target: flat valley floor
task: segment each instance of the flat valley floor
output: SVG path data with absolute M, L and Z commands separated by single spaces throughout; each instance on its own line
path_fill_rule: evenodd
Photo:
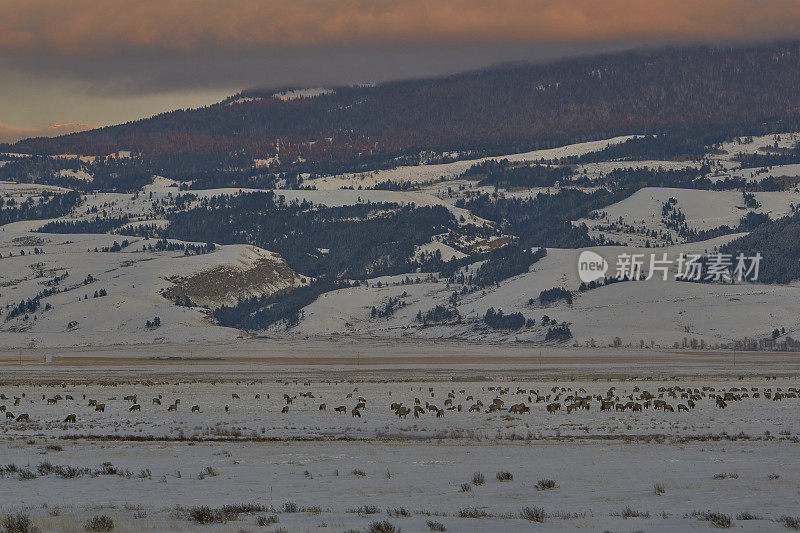
M 522 531 L 703 531 L 727 526 L 738 531 L 785 531 L 800 527 L 800 367 L 794 354 L 580 350 L 450 343 L 381 344 L 367 341 L 347 343 L 320 340 L 290 345 L 265 341 L 243 342 L 235 345 L 114 347 L 52 351 L 27 350 L 0 352 L 0 513 L 7 520 L 28 521 L 42 531 L 85 531 L 104 526 L 100 516 L 111 518 L 115 531 Z

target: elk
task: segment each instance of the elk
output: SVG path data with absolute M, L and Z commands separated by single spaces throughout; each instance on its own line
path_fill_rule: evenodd
M 509 412 L 517 414 L 530 413 L 530 408 L 523 403 L 518 403 L 520 404 L 515 404 L 513 405 L 509 408 Z
M 343 405 L 335 408 L 334 409 L 335 412 L 344 413 L 342 414 L 346 413 L 347 409 L 347 407 Z
M 200 408 L 199 405 L 195 405 L 191 407 L 191 412 L 200 412 Z
M 76 421 L 76 415 L 74 414 L 70 414 L 65 418 L 64 423 L 75 423 Z
M 16 419 L 17 422 L 22 421 L 30 421 L 29 415 L 26 413 L 22 413 L 24 414 L 20 414 Z
M 327 406 L 325 405 L 327 404 L 324 403 L 320 404 L 319 409 L 321 411 L 325 411 Z
M 359 410 L 354 408 L 354 409 L 351 410 L 351 413 L 352 417 L 357 417 L 361 418 L 361 415 Z
M 96 403 L 95 407 L 95 411 L 98 412 L 104 412 L 105 408 L 105 404 L 103 403 Z
M 129 408 L 129 412 L 137 411 L 141 411 L 141 406 L 138 404 L 134 404 Z

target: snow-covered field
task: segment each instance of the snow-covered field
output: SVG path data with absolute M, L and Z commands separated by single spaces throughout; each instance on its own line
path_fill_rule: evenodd
M 0 512 L 23 513 L 44 530 L 79 531 L 94 514 L 112 517 L 117 531 L 257 531 L 259 517 L 276 517 L 267 531 L 367 531 L 372 523 L 385 521 L 404 531 L 429 531 L 441 524 L 449 531 L 590 530 L 704 531 L 714 528 L 712 512 L 726 515 L 740 531 L 783 531 L 786 516 L 796 516 L 800 470 L 795 459 L 800 426 L 797 416 L 797 365 L 743 367 L 741 377 L 700 365 L 697 376 L 658 377 L 671 370 L 662 360 L 637 359 L 638 379 L 618 378 L 613 366 L 586 366 L 595 378 L 578 380 L 558 369 L 539 372 L 535 363 L 513 372 L 501 359 L 489 369 L 437 370 L 420 374 L 419 369 L 317 369 L 308 374 L 300 367 L 265 371 L 241 364 L 219 373 L 213 364 L 201 363 L 188 372 L 147 364 L 137 366 L 138 377 L 123 368 L 84 372 L 78 369 L 24 366 L 5 375 L 0 385 L 7 411 L 29 414 L 30 420 L 1 419 Z M 417 397 L 424 412 L 399 418 L 391 408 L 392 401 L 413 408 Z M 197 508 L 206 505 L 213 524 L 196 524 Z M 590 409 L 566 410 L 576 397 L 585 398 Z M 610 398 L 616 407 L 601 412 L 600 399 Z M 659 397 L 676 410 L 653 409 Z M 90 399 L 106 405 L 102 414 L 88 405 Z M 523 404 L 530 412 L 509 412 L 513 404 Z M 715 397 L 732 396 L 721 409 Z M 550 414 L 546 406 L 559 403 L 561 408 Z M 629 402 L 642 408 L 616 408 Z M 351 412 L 362 401 L 358 417 Z M 332 411 L 343 404 L 346 413 Z M 72 413 L 76 422 L 63 422 Z
M 492 157 L 488 157 L 471 160 L 464 160 L 448 163 L 413 166 L 403 166 L 391 169 L 318 178 L 310 180 L 306 183 L 314 186 L 318 189 L 339 189 L 347 187 L 360 188 L 372 188 L 378 184 L 390 181 L 397 183 L 429 184 L 439 181 L 445 181 L 456 177 L 472 166 L 490 160 L 498 161 L 502 159 L 506 159 L 511 162 L 534 162 L 578 155 L 602 150 L 610 145 L 621 143 L 635 136 L 622 136 L 609 139 L 574 144 L 556 148 L 539 150 L 529 152 Z
M 689 284 L 674 280 L 674 268 L 666 281 L 657 276 L 653 280 L 613 284 L 577 294 L 580 281 L 577 274 L 578 257 L 583 250 L 549 249 L 547 256 L 532 266 L 529 272 L 507 279 L 498 286 L 462 295 L 457 307 L 464 320 L 458 324 L 424 327 L 414 319 L 419 311 L 424 312 L 447 300 L 453 289 L 443 280 L 437 281 L 410 273 L 413 283 L 406 282 L 410 275 L 389 276 L 370 280 L 369 285 L 338 290 L 324 294 L 304 309 L 304 320 L 287 332 L 298 336 L 355 335 L 374 337 L 461 338 L 475 341 L 508 342 L 517 341 L 541 343 L 548 328 L 540 324 L 543 316 L 569 323 L 576 343 L 607 346 L 618 336 L 624 345 L 642 343 L 670 347 L 686 338 L 711 344 L 727 344 L 744 336 L 743 327 L 754 336 L 767 336 L 776 327 L 786 329 L 786 335 L 797 338 L 800 327 L 800 309 L 796 306 L 799 285 L 729 284 Z M 625 247 L 594 248 L 610 262 L 609 276 L 614 276 L 618 254 L 640 254 L 649 262 L 650 253 L 665 254 L 674 261 L 680 253 L 701 253 L 728 242 L 732 235 L 702 242 L 652 249 Z M 480 319 L 490 307 L 509 313 L 520 312 L 527 318 L 534 318 L 539 325 L 510 333 L 486 328 Z M 538 300 L 540 292 L 554 287 L 563 287 L 576 293 L 573 305 L 563 302 L 542 306 Z M 383 306 L 391 298 L 398 298 L 406 304 L 388 318 L 370 318 L 370 308 Z M 650 271 L 646 263 L 643 272 Z
M 754 208 L 746 207 L 743 194 L 737 191 L 719 191 L 673 188 L 645 187 L 625 199 L 602 209 L 602 218 L 578 220 L 576 224 L 585 223 L 595 237 L 601 234 L 614 241 L 642 247 L 648 239 L 652 244 L 663 244 L 663 240 L 647 232 L 655 231 L 662 235 L 671 235 L 674 243 L 681 241 L 675 230 L 666 226 L 662 211 L 663 206 L 671 199 L 677 200 L 673 207 L 685 215 L 686 227 L 695 230 L 711 230 L 724 225 L 735 229 L 743 216 L 750 212 L 767 215 L 773 220 L 791 214 L 793 207 L 800 205 L 800 193 L 783 191 L 752 193 L 759 206 Z M 611 223 L 617 224 L 615 229 L 607 229 Z M 622 227 L 636 230 L 635 232 L 625 231 Z
M 772 219 L 791 214 L 790 204 L 800 205 L 800 193 L 780 191 L 774 192 L 754 192 L 754 197 L 762 206 L 752 209 L 746 209 L 741 191 L 714 191 L 690 189 L 646 187 L 620 202 L 607 207 L 601 210 L 608 215 L 603 219 L 585 222 L 589 224 L 605 223 L 621 218 L 625 224 L 645 226 L 649 229 L 666 229 L 661 220 L 663 204 L 671 198 L 678 200 L 676 205 L 686 216 L 686 223 L 691 229 L 704 230 L 712 229 L 724 225 L 734 228 L 748 211 L 769 214 Z
M 416 315 L 449 303 L 454 291 L 462 289 L 433 274 L 412 271 L 368 280 L 360 286 L 326 293 L 303 309 L 299 323 L 289 329 L 281 322 L 255 334 L 294 339 L 315 338 L 450 339 L 504 343 L 527 342 L 543 345 L 549 327 L 540 321 L 544 316 L 569 325 L 572 344 L 670 347 L 694 340 L 714 347 L 747 337 L 763 340 L 778 328 L 783 336 L 796 336 L 800 326 L 797 285 L 720 284 L 684 284 L 672 280 L 618 284 L 578 293 L 577 260 L 582 250 L 549 248 L 547 257 L 532 265 L 528 272 L 502 280 L 499 284 L 459 294 L 455 306 L 463 319 L 457 322 L 423 326 Z M 237 339 L 250 334 L 216 325 L 209 315 L 214 308 L 250 296 L 269 294 L 312 281 L 307 272 L 294 272 L 273 252 L 243 245 L 218 246 L 213 253 L 186 256 L 181 249 L 170 251 L 141 250 L 156 241 L 114 234 L 50 234 L 35 232 L 48 220 L 7 223 L 0 233 L 0 347 L 55 347 L 179 342 L 196 343 Z M 509 198 L 532 198 L 538 194 L 557 193 L 560 187 L 497 189 L 477 186 L 476 181 L 458 177 L 473 164 L 493 158 L 522 162 L 589 153 L 630 138 L 618 137 L 539 151 L 443 164 L 406 167 L 348 176 L 319 177 L 303 184 L 318 186 L 318 190 L 273 189 L 288 201 L 310 200 L 315 205 L 342 206 L 375 201 L 447 207 L 459 223 L 492 226 L 490 238 L 449 232 L 416 246 L 415 257 L 438 252 L 445 260 L 510 241 L 501 225 L 454 206 L 457 200 L 483 193 Z M 711 230 L 725 224 L 733 229 L 748 212 L 768 215 L 772 220 L 791 213 L 800 203 L 800 194 L 794 190 L 752 193 L 759 207 L 747 208 L 742 192 L 646 187 L 624 200 L 601 209 L 597 216 L 572 222 L 589 226 L 589 235 L 628 245 L 595 247 L 612 263 L 619 253 L 650 254 L 647 243 L 674 259 L 682 251 L 703 252 L 730 241 L 736 234 L 686 245 L 673 227 L 667 227 L 662 208 L 672 198 L 690 230 Z M 127 229 L 140 225 L 165 226 L 181 183 L 157 176 L 151 184 L 134 193 L 88 193 L 65 221 L 128 217 Z M 760 136 L 745 144 L 729 143 L 711 151 L 704 161 L 609 161 L 578 165 L 576 174 L 597 177 L 621 167 L 685 168 L 712 161 L 712 175 L 735 175 L 753 179 L 797 173 L 797 165 L 738 170 L 737 152 L 764 153 L 771 148 L 789 148 L 797 142 L 798 134 Z M 481 319 L 489 308 L 521 313 L 537 323 L 514 331 L 488 328 Z M 0 182 L 0 195 L 17 203 L 63 189 L 50 186 Z M 540 292 L 559 287 L 573 292 L 574 301 L 540 305 Z M 417 182 L 419 191 L 391 191 L 366 188 L 388 180 Z M 8 318 L 10 310 L 52 288 L 56 293 L 42 296 L 40 309 Z M 202 197 L 250 192 L 256 189 L 227 188 L 184 192 Z M 404 304 L 384 317 L 372 316 L 394 298 Z M 127 238 L 131 245 L 118 251 L 103 251 Z M 481 261 L 462 268 L 466 275 L 477 272 Z M 174 305 L 188 295 L 193 306 Z M 158 316 L 160 327 L 146 327 Z

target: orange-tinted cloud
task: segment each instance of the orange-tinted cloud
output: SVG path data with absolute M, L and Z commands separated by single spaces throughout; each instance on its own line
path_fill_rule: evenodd
M 58 53 L 88 55 L 145 47 L 190 51 L 206 48 L 292 47 L 364 44 L 523 42 L 546 42 L 643 39 L 770 38 L 800 35 L 800 2 L 794 0 L 304 0 L 25 0 L 0 3 L 0 50 L 44 50 Z

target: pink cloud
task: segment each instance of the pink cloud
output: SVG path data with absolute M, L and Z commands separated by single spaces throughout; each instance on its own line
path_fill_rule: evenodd
M 102 0 L 75 0 L 68 2 L 49 0 L 28 0 L 24 2 L 6 2 L 0 9 L 0 50 L 48 50 L 59 53 L 88 55 L 129 48 L 151 47 L 190 51 L 210 46 L 236 50 L 247 47 L 287 46 L 291 47 L 381 43 L 386 44 L 430 43 L 533 42 L 662 38 L 691 39 L 720 38 L 768 38 L 797 35 L 800 30 L 800 4 L 795 0 L 670 0 L 264 0 Z

